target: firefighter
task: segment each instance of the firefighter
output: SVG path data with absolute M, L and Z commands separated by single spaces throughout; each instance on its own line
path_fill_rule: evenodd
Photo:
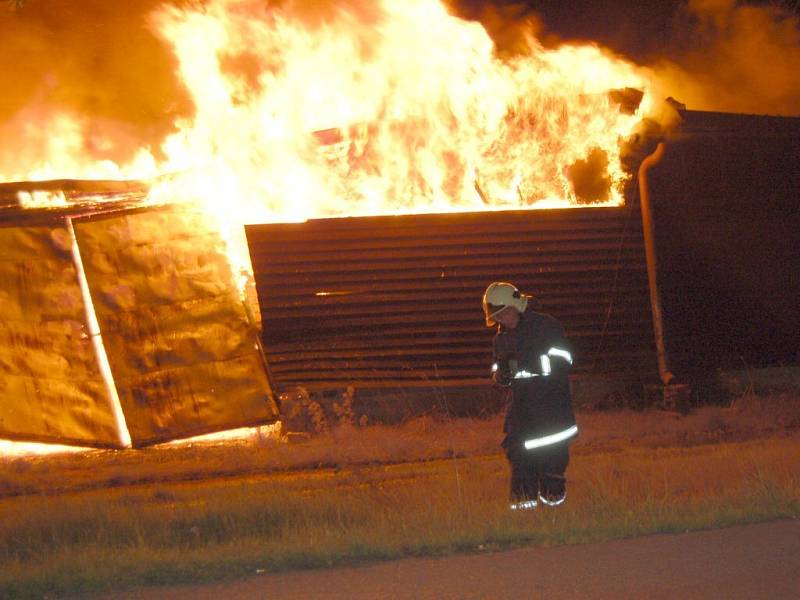
M 487 327 L 497 326 L 494 344 L 493 380 L 499 385 L 510 388 L 509 401 L 505 417 L 503 446 L 511 469 L 510 495 L 512 511 L 535 509 L 539 502 L 551 506 L 561 505 L 566 499 L 565 471 L 569 462 L 569 445 L 579 431 L 573 413 L 568 374 L 572 359 L 562 326 L 554 317 L 537 311 L 532 298 L 523 294 L 511 283 L 495 282 L 488 286 L 482 300 Z

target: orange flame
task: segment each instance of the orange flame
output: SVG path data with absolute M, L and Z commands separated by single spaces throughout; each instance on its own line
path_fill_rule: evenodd
M 623 87 L 647 88 L 643 73 L 631 64 L 591 45 L 546 49 L 531 35 L 527 54 L 501 60 L 483 26 L 451 16 L 437 0 L 384 1 L 380 8 L 357 11 L 342 9 L 310 23 L 307 16 L 252 0 L 212 0 L 188 10 L 166 5 L 151 15 L 152 25 L 175 52 L 181 78 L 193 99 L 195 114 L 176 123 L 176 132 L 165 139 L 157 154 L 141 147 L 126 164 L 94 158 L 106 147 L 112 149 L 125 141 L 123 128 L 34 103 L 16 117 L 34 125 L 26 130 L 47 138 L 35 146 L 40 156 L 26 156 L 26 172 L 5 173 L 6 178 L 129 178 L 158 180 L 151 195 L 157 200 L 193 200 L 205 204 L 213 218 L 236 224 L 328 216 L 460 211 L 572 205 L 579 203 L 621 204 L 624 174 L 619 161 L 620 143 L 641 116 L 621 113 L 606 92 Z M 588 195 L 576 185 L 576 177 L 588 170 L 596 182 Z
M 435 0 L 384 3 L 378 14 L 360 15 L 342 10 L 330 20 L 308 26 L 303 19 L 249 0 L 215 0 L 193 11 L 166 6 L 152 16 L 154 25 L 178 57 L 180 74 L 194 101 L 197 113 L 164 142 L 162 172 L 178 173 L 154 188 L 153 198 L 199 200 L 230 240 L 245 222 L 300 221 L 314 217 L 576 206 L 578 201 L 616 205 L 623 203 L 621 187 L 626 177 L 620 165 L 620 142 L 641 117 L 622 113 L 607 95 L 609 89 L 646 86 L 633 66 L 592 46 L 567 46 L 547 51 L 531 36 L 527 55 L 500 61 L 487 33 L 479 24 L 454 18 Z M 589 170 L 591 197 L 579 197 L 575 179 Z M 248 264 L 242 243 L 232 243 L 235 264 Z
M 26 168 L 0 174 L 3 179 L 123 178 L 152 180 L 150 201 L 196 201 L 208 212 L 210 223 L 230 239 L 233 265 L 248 265 L 249 259 L 241 240 L 243 223 L 305 220 L 312 217 L 563 207 L 589 203 L 621 205 L 625 175 L 620 163 L 620 145 L 650 105 L 646 92 L 637 114 L 626 114 L 610 99 L 609 90 L 630 87 L 647 90 L 646 76 L 633 65 L 593 45 L 567 45 L 547 50 L 531 35 L 528 53 L 501 60 L 483 26 L 453 17 L 435 0 L 383 1 L 380 6 L 361 12 L 343 9 L 316 20 L 254 0 L 211 0 L 191 8 L 164 6 L 150 16 L 153 27 L 175 52 L 181 79 L 192 97 L 196 113 L 175 123 L 175 132 L 166 138 L 157 153 L 141 147 L 127 163 L 91 158 L 126 141 L 124 128 L 61 111 L 43 102 L 34 103 L 15 117 L 34 135 L 43 136 L 37 154 L 24 154 Z
M 27 171 L 5 173 L 5 179 L 84 178 L 148 179 L 154 182 L 150 202 L 190 201 L 199 203 L 230 243 L 233 265 L 249 265 L 241 233 L 242 223 L 304 220 L 315 217 L 560 207 L 588 204 L 620 205 L 626 176 L 620 164 L 620 144 L 642 116 L 624 113 L 610 98 L 608 90 L 630 87 L 647 90 L 645 72 L 593 45 L 565 45 L 550 51 L 530 35 L 527 53 L 501 60 L 483 26 L 451 16 L 437 0 L 384 1 L 379 7 L 360 11 L 341 9 L 314 18 L 252 0 L 211 0 L 191 9 L 165 5 L 151 15 L 152 26 L 175 52 L 180 77 L 192 97 L 196 113 L 175 123 L 176 132 L 165 138 L 158 153 L 140 147 L 125 164 L 95 158 L 106 148 L 112 157 L 126 141 L 125 126 L 63 112 L 35 101 L 15 117 L 41 143 L 29 145 L 42 154 L 26 153 Z M 650 103 L 646 94 L 638 112 L 646 112 Z M 38 204 L 22 197 L 23 206 Z
M 408 213 L 575 204 L 577 199 L 569 169 L 600 151 L 607 188 L 591 202 L 622 203 L 620 185 L 625 177 L 619 163 L 619 142 L 640 118 L 620 113 L 606 93 L 613 88 L 645 86 L 630 64 L 610 56 L 593 46 L 565 46 L 549 52 L 531 37 L 529 54 L 504 61 L 497 58 L 490 38 L 480 25 L 452 17 L 435 1 L 385 2 L 380 15 L 369 20 L 344 11 L 336 19 L 310 28 L 287 14 L 247 0 L 217 0 L 199 10 L 162 9 L 152 18 L 162 36 L 174 47 L 182 77 L 196 104 L 196 116 L 165 142 L 166 170 L 188 173 L 162 189 L 168 198 L 191 190 L 231 214 L 229 203 L 235 198 L 244 221 L 297 220 L 321 216 Z

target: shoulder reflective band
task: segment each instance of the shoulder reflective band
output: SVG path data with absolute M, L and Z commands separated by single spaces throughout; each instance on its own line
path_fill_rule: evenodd
M 572 364 L 572 358 L 570 353 L 566 350 L 554 347 L 548 350 L 548 356 L 556 356 L 564 358 L 570 364 Z
M 572 427 L 557 433 L 525 441 L 524 443 L 524 447 L 529 450 L 557 443 L 568 439 L 578 434 L 578 429 L 577 425 L 573 425 Z
M 552 369 L 550 357 L 559 357 L 565 359 L 570 364 L 572 364 L 572 359 L 571 355 L 568 351 L 554 347 L 549 349 L 547 353 L 540 356 L 540 359 L 542 375 L 549 375 Z

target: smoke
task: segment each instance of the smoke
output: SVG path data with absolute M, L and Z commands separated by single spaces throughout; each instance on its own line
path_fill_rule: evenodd
M 547 48 L 567 42 L 597 43 L 649 70 L 655 99 L 675 98 L 692 110 L 800 116 L 800 16 L 778 2 L 754 4 L 735 0 L 672 0 L 653 4 L 622 0 L 612 4 L 583 0 L 567 3 L 510 0 L 491 4 L 474 0 L 450 0 L 454 10 L 464 17 L 481 21 L 502 54 L 524 49 L 526 37 L 534 36 Z
M 528 55 L 532 47 L 539 43 L 532 43 L 532 39 L 541 40 L 545 33 L 545 28 L 539 16 L 529 7 L 522 3 L 495 4 L 484 2 L 480 0 L 443 0 L 450 13 L 467 20 L 480 22 L 494 43 L 498 56 Z
M 776 6 L 740 6 L 733 0 L 690 0 L 684 12 L 677 14 L 675 34 L 670 47 L 664 51 L 664 58 L 653 63 L 652 68 L 664 96 L 673 96 L 693 110 L 784 115 L 800 115 L 800 17 Z
M 150 150 L 158 160 L 161 143 L 175 128 L 176 120 L 193 115 L 193 104 L 177 73 L 177 62 L 172 49 L 154 31 L 152 14 L 170 7 L 202 7 L 201 0 L 127 0 L 121 3 L 104 0 L 29 0 L 19 5 L 7 1 L 0 8 L 0 134 L 6 142 L 0 150 L 0 179 L 28 172 L 24 166 L 54 152 L 128 164 L 141 149 Z M 493 39 L 501 56 L 527 52 L 534 38 L 549 47 L 568 39 L 588 40 L 594 30 L 599 41 L 607 40 L 610 49 L 648 67 L 656 87 L 654 97 L 660 99 L 672 96 L 694 110 L 790 115 L 800 115 L 800 17 L 776 5 L 743 5 L 733 0 L 688 0 L 666 10 L 660 3 L 658 25 L 663 32 L 654 36 L 656 25 L 645 20 L 639 3 L 601 11 L 596 3 L 577 4 L 465 0 L 447 0 L 452 11 L 465 19 L 480 21 Z M 256 13 L 277 8 L 313 29 L 344 17 L 381 24 L 380 4 L 371 0 L 253 0 L 244 7 Z M 246 84 L 255 85 L 247 72 L 263 67 L 265 57 L 250 57 L 242 53 L 222 58 L 226 68 L 241 72 Z M 74 140 L 57 148 L 51 148 L 53 138 Z M 557 15 L 534 12 L 552 6 Z M 364 39 L 364 53 L 370 52 L 370 39 Z M 604 11 L 610 14 L 604 23 L 597 20 Z M 633 39 L 626 46 L 623 34 Z M 628 22 L 623 21 L 626 10 L 630 15 Z
M 608 157 L 601 148 L 595 148 L 590 151 L 585 160 L 578 160 L 568 168 L 568 176 L 571 180 L 576 197 L 579 203 L 590 203 L 606 201 L 611 194 L 612 182 L 607 173 L 608 165 Z

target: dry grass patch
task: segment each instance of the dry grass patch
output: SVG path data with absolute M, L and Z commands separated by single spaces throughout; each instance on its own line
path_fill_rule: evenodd
M 299 444 L 288 444 L 276 438 L 258 434 L 234 443 L 155 447 L 141 450 L 99 451 L 43 457 L 0 458 L 0 497 L 24 494 L 54 494 L 98 488 L 197 480 L 225 477 L 232 478 L 279 472 L 431 460 L 444 458 L 497 454 L 502 436 L 502 415 L 490 418 L 445 420 L 431 417 L 417 418 L 399 426 L 374 425 L 359 427 L 346 423 Z M 685 416 L 659 411 L 634 411 L 578 412 L 581 434 L 575 446 L 576 454 L 614 451 L 628 446 L 649 447 L 694 445 L 795 434 L 800 430 L 800 394 L 765 397 L 743 396 L 731 407 L 704 406 Z
M 380 465 L 258 476 L 231 481 L 212 480 L 101 490 L 50 497 L 14 497 L 0 501 L 5 518 L 0 527 L 0 591 L 7 597 L 34 597 L 135 587 L 155 583 L 213 580 L 252 575 L 258 572 L 347 564 L 408 556 L 481 551 L 531 544 L 550 545 L 587 542 L 657 532 L 673 532 L 800 515 L 800 480 L 796 459 L 799 440 L 790 437 L 717 445 L 652 449 L 636 448 L 576 457 L 570 469 L 571 484 L 566 506 L 519 515 L 506 510 L 507 467 L 500 455 L 436 460 L 413 464 Z
M 233 444 L 3 460 L 0 465 L 5 493 L 0 502 L 0 597 L 35 598 L 135 587 L 155 583 L 227 579 L 267 571 L 346 564 L 406 556 L 481 551 L 524 544 L 555 545 L 800 516 L 800 401 L 777 398 L 747 400 L 732 408 L 707 407 L 685 417 L 657 412 L 581 413 L 578 420 L 583 432 L 573 451 L 568 503 L 558 509 L 518 515 L 507 510 L 507 465 L 499 450 L 501 419 L 454 421 L 419 419 L 401 426 L 340 427 L 298 446 L 260 437 Z

